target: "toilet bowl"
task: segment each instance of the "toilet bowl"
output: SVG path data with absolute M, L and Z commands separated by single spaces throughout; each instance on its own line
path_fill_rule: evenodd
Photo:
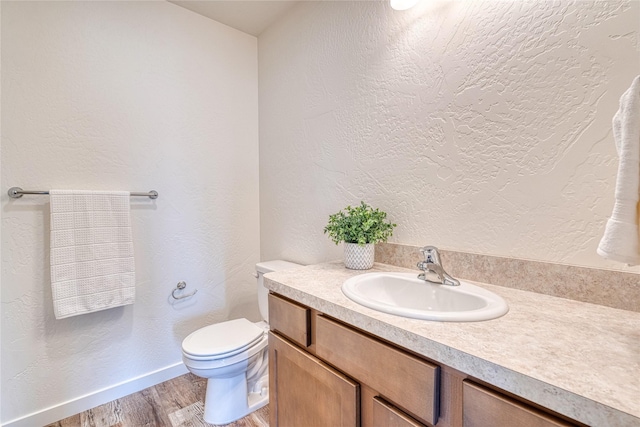
M 232 320 L 207 326 L 193 332 L 182 341 L 182 358 L 185 365 L 193 374 L 208 379 L 205 398 L 204 421 L 213 424 L 229 424 L 268 404 L 268 329 L 268 292 L 263 285 L 263 273 L 299 267 L 300 265 L 285 261 L 277 260 L 256 264 L 259 307 L 264 321 L 254 323 L 244 318 Z

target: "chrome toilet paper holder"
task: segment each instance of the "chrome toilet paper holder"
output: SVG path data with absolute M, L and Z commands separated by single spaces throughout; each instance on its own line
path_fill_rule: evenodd
M 174 299 L 178 300 L 190 297 L 196 294 L 198 290 L 197 289 L 195 290 L 191 293 L 178 296 L 176 296 L 176 291 L 181 291 L 186 288 L 187 284 L 183 281 L 180 281 L 172 292 L 172 294 L 171 294 Z

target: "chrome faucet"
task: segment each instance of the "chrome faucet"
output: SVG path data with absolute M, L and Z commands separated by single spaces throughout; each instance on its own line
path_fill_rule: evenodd
M 427 281 L 434 283 L 452 286 L 459 286 L 460 282 L 448 274 L 442 267 L 439 253 L 437 248 L 433 246 L 425 246 L 419 250 L 423 255 L 425 259 L 422 261 L 418 262 L 417 267 L 424 272 L 418 274 L 418 278 Z M 437 278 L 433 278 L 434 274 Z

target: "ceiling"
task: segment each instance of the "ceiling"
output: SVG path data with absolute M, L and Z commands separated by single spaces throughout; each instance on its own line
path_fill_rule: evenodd
M 281 17 L 290 9 L 299 2 L 294 0 L 274 1 L 267 0 L 261 1 L 227 0 L 223 1 L 209 0 L 191 0 L 187 1 L 175 0 L 169 0 L 170 2 L 246 33 L 257 36 L 270 25 Z

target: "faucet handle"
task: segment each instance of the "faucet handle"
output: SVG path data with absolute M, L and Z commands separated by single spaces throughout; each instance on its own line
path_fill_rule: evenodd
M 425 258 L 424 262 L 426 262 L 436 264 L 440 264 L 440 258 L 439 253 L 437 247 L 433 246 L 425 246 L 420 249 L 420 251 L 423 255 Z

